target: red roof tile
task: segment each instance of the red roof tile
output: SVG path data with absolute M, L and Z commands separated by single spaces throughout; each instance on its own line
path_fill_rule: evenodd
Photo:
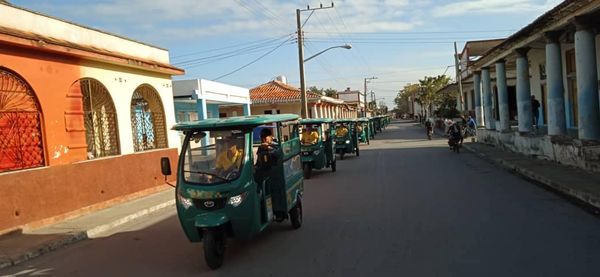
M 275 103 L 287 103 L 300 102 L 300 89 L 294 87 L 281 82 L 276 80 L 266 83 L 254 88 L 250 89 L 250 96 L 252 103 L 256 104 Z M 316 101 L 320 99 L 322 95 L 314 94 L 316 93 L 307 92 L 307 101 Z

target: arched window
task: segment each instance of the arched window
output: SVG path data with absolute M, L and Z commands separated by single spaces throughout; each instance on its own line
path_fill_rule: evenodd
M 119 145 L 117 116 L 114 104 L 106 87 L 97 80 L 89 78 L 84 78 L 76 82 L 73 86 L 79 86 L 82 96 L 84 116 L 84 123 L 86 135 L 87 151 L 89 159 L 120 154 Z
M 147 150 L 159 148 L 167 148 L 166 125 L 164 111 L 160 96 L 154 88 L 147 84 L 139 86 L 134 92 L 131 103 L 131 118 L 133 137 L 134 150 L 137 152 Z
M 32 89 L 23 79 L 12 72 L 0 67 L 0 172 L 36 167 L 44 165 L 44 157 L 43 142 L 41 128 L 41 113 L 37 99 Z

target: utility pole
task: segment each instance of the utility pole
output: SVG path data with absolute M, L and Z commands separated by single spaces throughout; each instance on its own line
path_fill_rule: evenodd
M 462 84 L 461 71 L 459 65 L 459 58 L 457 50 L 457 45 L 455 41 L 454 43 L 455 59 L 456 79 L 458 84 L 459 90 L 460 99 L 460 103 L 461 115 L 464 110 L 466 110 L 464 101 Z
M 307 9 L 296 9 L 297 23 L 297 39 L 299 58 L 299 63 L 301 94 L 301 118 L 308 118 L 308 109 L 306 95 L 306 89 L 304 71 L 304 64 L 303 41 L 303 35 L 302 28 L 306 21 L 302 25 L 301 18 L 301 12 L 306 11 L 311 11 L 311 15 L 316 10 L 333 8 L 334 5 L 332 1 L 331 6 L 325 7 L 321 4 L 319 8 L 311 8 L 307 5 Z M 306 19 L 310 18 L 310 16 Z
M 368 106 L 367 99 L 367 83 L 369 80 L 373 80 L 378 78 L 374 76 L 372 77 L 370 77 L 364 78 L 364 112 L 363 116 L 366 117 L 367 115 L 367 110 Z

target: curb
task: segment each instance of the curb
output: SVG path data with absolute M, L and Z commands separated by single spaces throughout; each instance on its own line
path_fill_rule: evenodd
M 0 260 L 0 269 L 4 269 L 30 260 L 45 254 L 65 247 L 74 243 L 96 237 L 100 234 L 142 217 L 147 216 L 175 205 L 175 199 L 154 205 L 130 214 L 121 217 L 86 230 L 71 232 L 58 239 L 49 242 L 29 249 L 24 253 L 15 256 Z
M 594 209 L 594 213 L 598 213 L 600 209 L 600 197 L 586 192 L 578 191 L 554 181 L 534 172 L 514 164 L 502 159 L 495 159 L 483 153 L 479 152 L 466 144 L 462 146 L 469 151 L 477 155 L 481 158 L 490 162 L 498 165 L 525 178 L 538 183 L 560 194 L 587 206 L 590 208 Z
M 161 210 L 175 205 L 175 199 L 173 199 L 168 201 L 146 208 L 131 214 L 125 216 L 107 223 L 100 225 L 85 231 L 86 236 L 89 238 L 94 238 L 99 234 L 117 227 L 124 224 L 132 221 L 141 217 L 143 217 L 159 211 Z

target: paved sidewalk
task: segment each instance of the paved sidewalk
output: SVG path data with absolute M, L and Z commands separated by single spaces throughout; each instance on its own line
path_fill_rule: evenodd
M 464 148 L 474 153 L 487 160 L 499 165 L 520 175 L 546 186 L 559 193 L 576 200 L 593 208 L 595 212 L 600 211 L 600 174 L 588 172 L 583 170 L 563 165 L 553 162 L 530 157 L 520 154 L 502 150 L 493 146 L 475 142 L 468 142 L 470 139 L 465 139 Z
M 42 228 L 23 233 L 11 233 L 6 235 L 0 236 L 0 269 L 12 266 L 26 261 L 54 250 L 59 249 L 73 243 L 95 237 L 124 224 L 159 211 L 166 209 L 173 209 L 175 204 L 174 193 L 174 189 L 171 188 L 166 190 L 137 199 L 120 204 L 83 216 L 68 220 Z

